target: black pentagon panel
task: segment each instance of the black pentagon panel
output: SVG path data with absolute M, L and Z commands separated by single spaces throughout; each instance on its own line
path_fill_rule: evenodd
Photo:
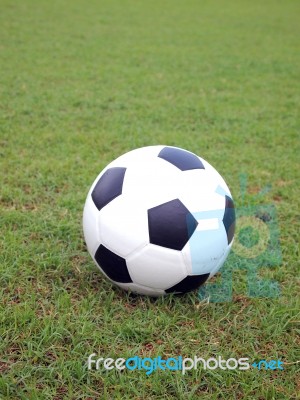
M 208 279 L 209 275 L 209 273 L 205 274 L 188 276 L 178 283 L 170 288 L 165 290 L 167 294 L 168 293 L 173 293 L 171 292 L 180 293 L 185 293 L 196 289 L 200 286 Z
M 116 282 L 127 283 L 133 282 L 132 281 L 128 271 L 127 266 L 125 259 L 119 256 L 108 249 L 104 245 L 100 245 L 97 250 L 95 254 L 95 259 L 100 267 L 105 273 L 109 278 Z
M 183 171 L 195 169 L 204 169 L 204 166 L 198 157 L 194 154 L 185 150 L 177 148 L 169 147 L 164 147 L 157 156 L 169 162 L 178 168 Z
M 124 177 L 127 168 L 119 167 L 114 167 L 107 170 L 100 178 L 94 188 L 91 195 L 94 202 L 98 210 L 100 210 L 115 198 L 119 196 L 122 192 Z
M 225 210 L 223 220 L 224 226 L 227 234 L 228 244 L 230 244 L 233 238 L 235 230 L 235 220 L 236 222 L 235 210 L 233 201 L 230 197 L 226 195 L 225 198 Z
M 179 199 L 174 199 L 174 200 L 164 203 L 148 210 L 148 217 L 149 235 L 150 243 L 175 250 L 182 250 L 195 230 L 198 224 L 197 220 L 193 216 Z

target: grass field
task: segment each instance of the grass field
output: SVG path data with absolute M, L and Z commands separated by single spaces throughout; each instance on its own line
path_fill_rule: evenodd
M 292 0 L 242 1 L 187 1 L 79 0 L 70 1 L 2 0 L 0 18 L 0 161 L 1 171 L 0 204 L 1 214 L 0 273 L 0 399 L 7 399 L 225 399 L 299 399 L 299 290 L 295 278 L 299 273 L 299 208 L 300 4 Z M 86 250 L 81 227 L 82 210 L 87 192 L 94 178 L 109 161 L 134 148 L 153 144 L 167 144 L 186 148 L 202 156 L 221 172 L 231 189 L 237 207 L 274 204 L 276 208 L 282 255 L 282 264 L 260 269 L 261 276 L 279 282 L 282 294 L 277 298 L 249 297 L 247 293 L 247 270 L 236 269 L 233 274 L 233 296 L 230 302 L 208 303 L 200 300 L 197 291 L 182 297 L 167 297 L 156 301 L 143 297 L 133 297 L 115 288 L 98 272 Z M 92 351 L 103 357 L 157 356 L 248 357 L 252 360 L 279 359 L 285 361 L 284 370 L 212 371 L 189 371 L 184 376 L 179 372 L 156 371 L 147 377 L 144 371 L 87 371 L 86 360 Z M 240 185 L 240 173 L 247 174 L 248 192 L 242 196 Z M 267 184 L 273 187 L 263 196 L 256 196 Z

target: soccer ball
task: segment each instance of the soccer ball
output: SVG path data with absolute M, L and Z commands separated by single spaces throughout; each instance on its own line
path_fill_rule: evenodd
M 183 293 L 196 289 L 215 274 L 224 263 L 232 245 L 235 226 L 235 214 L 233 200 L 226 183 L 217 171 L 207 162 L 193 153 L 176 147 L 164 146 L 150 146 L 133 150 L 112 161 L 96 178 L 87 196 L 83 216 L 83 225 L 84 235 L 88 250 L 97 265 L 105 276 L 121 288 L 137 293 L 156 296 L 172 293 Z

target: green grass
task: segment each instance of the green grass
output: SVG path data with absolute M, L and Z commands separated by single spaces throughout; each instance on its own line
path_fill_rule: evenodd
M 294 279 L 299 273 L 299 164 L 300 46 L 299 3 L 293 0 L 241 1 L 135 1 L 131 0 L 15 1 L 2 0 L 0 18 L 0 164 L 1 168 L 0 213 L 0 299 L 0 399 L 196 399 L 296 399 L 300 390 L 297 374 L 299 370 L 299 290 Z M 234 294 L 231 302 L 209 304 L 200 301 L 197 292 L 181 297 L 169 297 L 157 300 L 131 296 L 113 287 L 98 272 L 85 248 L 81 227 L 82 210 L 87 192 L 94 178 L 109 161 L 131 149 L 150 144 L 169 144 L 189 149 L 204 157 L 222 173 L 231 189 L 237 207 L 276 204 L 283 263 L 272 268 L 262 268 L 261 275 L 279 282 L 282 295 L 276 299 L 247 297 L 247 270 L 236 270 L 233 275 Z M 85 362 L 92 351 L 103 357 L 156 356 L 211 356 L 283 359 L 285 371 L 190 371 L 186 373 L 157 371 L 147 377 L 144 372 L 88 371 Z M 241 171 L 248 175 L 248 193 L 242 197 L 239 181 Z M 273 189 L 262 197 L 254 198 L 257 193 L 269 183 Z

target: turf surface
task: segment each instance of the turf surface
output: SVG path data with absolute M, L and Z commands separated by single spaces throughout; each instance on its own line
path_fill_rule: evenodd
M 0 164 L 1 168 L 0 307 L 0 399 L 196 399 L 296 399 L 299 393 L 299 288 L 295 285 L 299 271 L 299 100 L 300 45 L 299 3 L 295 1 L 195 1 L 88 1 L 2 0 L 0 16 Z M 202 156 L 221 172 L 231 189 L 237 208 L 271 203 L 276 207 L 282 255 L 282 264 L 260 269 L 261 276 L 279 282 L 281 293 L 278 298 L 248 297 L 247 269 L 235 269 L 233 276 L 233 296 L 231 301 L 211 303 L 200 300 L 197 292 L 181 297 L 169 297 L 155 301 L 142 297 L 133 297 L 114 288 L 98 272 L 85 248 L 81 228 L 82 209 L 89 186 L 102 168 L 115 157 L 134 148 L 153 144 L 167 144 L 186 148 Z M 221 371 L 189 371 L 184 376 L 179 372 L 157 371 L 147 377 L 144 371 L 88 371 L 85 362 L 92 351 L 103 357 L 157 356 L 248 357 L 253 360 L 278 358 L 284 361 L 284 371 Z M 241 172 L 247 175 L 247 193 L 240 188 Z M 257 194 L 269 184 L 273 187 L 262 196 Z

